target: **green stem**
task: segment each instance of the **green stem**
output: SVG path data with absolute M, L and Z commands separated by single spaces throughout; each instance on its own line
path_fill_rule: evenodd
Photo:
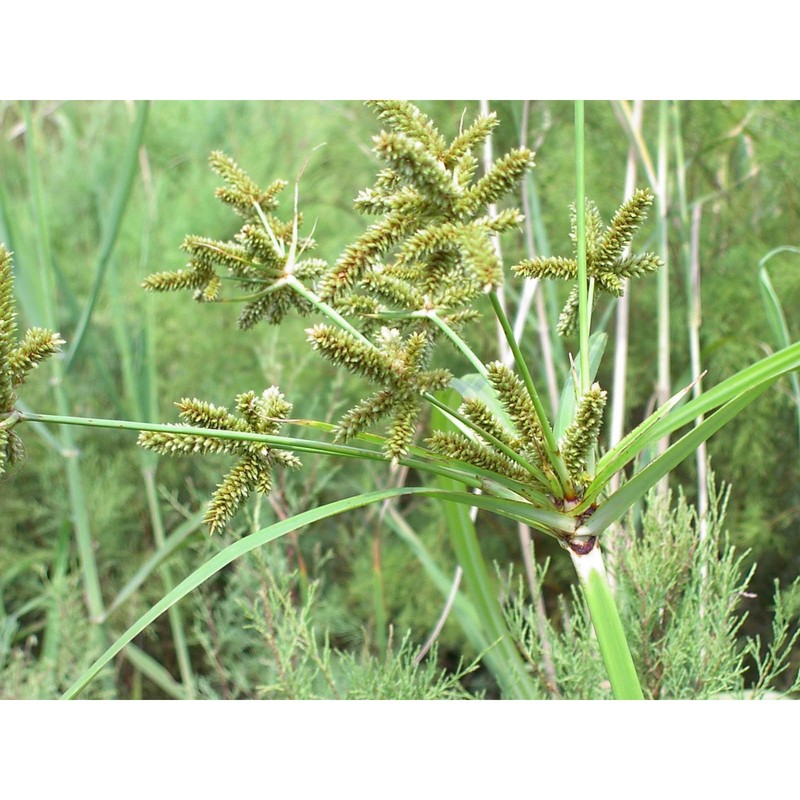
M 450 328 L 445 321 L 440 318 L 434 310 L 424 315 L 433 321 L 451 341 L 456 347 L 470 362 L 479 374 L 488 382 L 488 373 L 485 366 L 477 356 L 458 334 Z
M 600 546 L 596 544 L 588 553 L 581 555 L 570 549 L 570 554 L 577 573 L 587 602 L 603 660 L 605 664 L 615 699 L 634 700 L 643 699 L 643 694 L 618 612 L 605 570 Z
M 576 224 L 579 306 L 579 334 L 581 385 L 579 394 L 584 395 L 589 389 L 590 385 L 589 348 L 590 311 L 589 298 L 589 283 L 587 273 L 585 206 L 585 183 L 584 100 L 575 100 L 575 141 L 576 163 Z
M 362 343 L 372 347 L 376 347 L 364 335 L 353 326 L 340 314 L 328 304 L 324 301 L 312 290 L 307 287 L 299 280 L 294 275 L 290 274 L 285 279 L 285 283 L 306 299 L 322 313 L 326 315 L 340 327 L 352 335 Z

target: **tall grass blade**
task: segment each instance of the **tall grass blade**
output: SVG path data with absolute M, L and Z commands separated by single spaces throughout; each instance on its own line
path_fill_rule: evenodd
M 588 534 L 599 535 L 611 524 L 617 520 L 667 474 L 696 450 L 697 446 L 719 430 L 772 385 L 778 379 L 773 376 L 737 396 L 672 445 L 620 488 L 593 513 L 584 525 Z
M 139 106 L 136 119 L 123 154 L 118 182 L 112 200 L 108 218 L 104 225 L 104 233 L 97 260 L 94 281 L 91 292 L 75 331 L 70 338 L 70 346 L 66 356 L 64 371 L 69 371 L 83 343 L 105 276 L 131 192 L 138 165 L 139 149 L 143 140 L 149 108 L 149 102 L 141 102 Z
M 779 347 L 785 348 L 792 342 L 782 305 L 773 285 L 766 267 L 767 262 L 775 255 L 782 252 L 791 252 L 800 255 L 800 248 L 789 246 L 784 246 L 770 251 L 759 263 L 759 285 L 769 324 L 775 340 Z M 798 419 L 798 435 L 800 439 L 800 380 L 796 374 L 789 375 L 792 388 L 793 399 L 797 409 Z

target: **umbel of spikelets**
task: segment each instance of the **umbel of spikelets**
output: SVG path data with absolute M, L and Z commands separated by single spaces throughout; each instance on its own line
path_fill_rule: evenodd
M 586 255 L 588 276 L 594 279 L 595 287 L 605 293 L 621 297 L 624 289 L 623 280 L 655 272 L 663 263 L 660 257 L 652 253 L 626 255 L 626 250 L 638 229 L 646 218 L 646 213 L 654 198 L 651 191 L 639 190 L 617 210 L 608 226 L 604 228 L 598 209 L 592 201 L 586 200 Z M 577 255 L 572 258 L 554 257 L 527 259 L 511 268 L 519 276 L 535 278 L 552 278 L 571 281 L 577 280 L 578 268 Z M 556 327 L 561 335 L 567 335 L 573 332 L 577 325 L 578 309 L 578 285 L 574 284 Z M 571 234 L 577 254 L 577 216 L 573 204 Z
M 40 328 L 28 329 L 21 340 L 17 340 L 16 310 L 13 295 L 13 269 L 11 253 L 0 243 L 0 476 L 4 473 L 7 466 L 12 466 L 22 460 L 24 453 L 21 441 L 11 429 L 16 420 L 13 413 L 19 390 L 26 380 L 28 373 L 50 356 L 58 352 L 64 341 L 58 333 Z
M 348 411 L 337 424 L 336 433 L 338 439 L 346 440 L 362 432 L 385 417 L 391 417 L 390 429 L 384 448 L 386 455 L 395 463 L 407 454 L 421 409 L 422 395 L 445 388 L 453 377 L 446 369 L 428 369 L 427 364 L 430 357 L 430 341 L 424 332 L 414 332 L 404 339 L 397 329 L 382 328 L 377 337 L 375 345 L 363 342 L 351 334 L 321 323 L 307 330 L 308 338 L 314 348 L 329 360 L 355 374 L 379 384 L 381 388 Z
M 204 519 L 213 534 L 224 527 L 254 490 L 264 495 L 268 494 L 272 486 L 272 474 L 275 466 L 293 469 L 301 467 L 301 461 L 290 452 L 273 448 L 262 442 L 218 437 L 206 434 L 188 434 L 177 432 L 141 432 L 138 442 L 141 446 L 164 455 L 228 453 L 238 457 L 237 462 L 227 473 L 213 495 Z M 275 435 L 293 407 L 274 385 L 259 395 L 251 391 L 238 395 L 235 400 L 238 417 L 225 408 L 195 399 L 183 399 L 176 404 L 180 411 L 180 418 L 189 426 L 229 432 Z
M 496 114 L 480 117 L 449 144 L 425 114 L 412 104 L 404 101 L 373 101 L 369 103 L 388 128 L 374 138 L 374 152 L 384 164 L 373 186 L 360 192 L 354 204 L 359 212 L 380 217 L 342 255 L 323 277 L 319 289 L 321 297 L 343 309 L 367 306 L 363 300 L 353 301 L 353 295 L 373 300 L 373 314 L 411 312 L 432 309 L 451 322 L 460 323 L 470 316 L 468 306 L 483 292 L 502 284 L 502 268 L 492 241 L 493 235 L 518 226 L 523 216 L 515 209 L 504 210 L 494 217 L 487 215 L 488 206 L 499 201 L 514 189 L 533 163 L 533 154 L 525 148 L 513 150 L 495 162 L 487 173 L 476 179 L 478 160 L 474 153 L 497 124 Z
M 186 267 L 180 270 L 155 273 L 144 280 L 143 287 L 150 291 L 192 290 L 197 301 L 210 302 L 222 299 L 223 280 L 232 281 L 245 295 L 236 299 L 243 303 L 238 325 L 245 330 L 263 319 L 277 325 L 291 309 L 306 315 L 312 308 L 308 301 L 286 284 L 284 280 L 288 274 L 310 284 L 328 267 L 322 259 L 302 258 L 303 254 L 316 246 L 311 237 L 298 238 L 298 229 L 303 220 L 300 214 L 288 222 L 279 220 L 272 212 L 277 208 L 279 194 L 287 185 L 287 181 L 277 180 L 263 190 L 230 157 L 216 150 L 210 157 L 210 166 L 223 180 L 226 185 L 216 190 L 216 196 L 243 219 L 242 227 L 232 240 L 225 241 L 194 235 L 185 238 L 181 248 L 190 255 Z

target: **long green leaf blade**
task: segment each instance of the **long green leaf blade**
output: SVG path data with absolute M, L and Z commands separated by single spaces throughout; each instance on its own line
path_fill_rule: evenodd
M 139 106 L 136 119 L 123 156 L 120 175 L 112 201 L 97 262 L 93 287 L 88 301 L 85 306 L 75 332 L 72 336 L 69 350 L 66 357 L 64 371 L 68 372 L 74 362 L 84 339 L 98 298 L 130 195 L 138 163 L 139 149 L 143 140 L 149 108 L 149 102 L 141 102 Z
M 693 421 L 700 416 L 723 405 L 747 390 L 778 378 L 790 372 L 800 369 L 800 342 L 797 342 L 755 363 L 720 383 L 677 409 L 654 425 L 644 438 L 643 448 L 662 437 Z
M 629 463 L 644 449 L 643 438 L 647 431 L 682 401 L 685 396 L 689 393 L 696 381 L 674 395 L 658 409 L 627 435 L 613 448 L 606 453 L 598 462 L 595 476 L 585 493 L 585 497 L 589 502 L 603 489 L 610 478 L 617 472 Z
M 651 487 L 695 451 L 697 447 L 720 429 L 742 410 L 768 389 L 777 378 L 773 377 L 737 396 L 672 445 L 661 455 L 626 483 L 597 509 L 588 519 L 584 526 L 588 534 L 599 535 L 612 523 L 620 518 L 632 505 L 645 496 Z
M 101 657 L 75 681 L 63 696 L 64 700 L 76 697 L 105 665 L 111 661 L 122 649 L 158 617 L 234 560 L 288 533 L 323 519 L 376 502 L 403 495 L 419 495 L 432 497 L 469 506 L 474 505 L 496 509 L 496 505 L 485 501 L 496 499 L 462 492 L 422 487 L 403 487 L 367 493 L 337 501 L 307 511 L 251 534 L 225 548 L 181 582 L 117 639 Z

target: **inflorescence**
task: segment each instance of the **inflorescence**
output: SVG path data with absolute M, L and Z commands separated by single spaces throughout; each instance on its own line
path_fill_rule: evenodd
M 592 201 L 586 200 L 586 247 L 587 273 L 600 291 L 619 297 L 624 291 L 623 279 L 637 277 L 654 272 L 664 264 L 658 255 L 651 253 L 627 256 L 626 251 L 638 229 L 646 218 L 646 213 L 654 198 L 650 190 L 637 190 L 631 198 L 620 206 L 614 215 L 608 227 L 604 229 L 602 219 L 596 206 Z M 516 274 L 523 277 L 556 279 L 576 281 L 578 273 L 577 255 L 573 258 L 553 257 L 526 259 L 511 268 Z M 578 314 L 578 287 L 575 283 L 559 319 L 557 329 L 561 335 L 568 335 L 576 329 Z M 577 253 L 577 214 L 573 203 L 571 223 L 571 236 Z
M 50 356 L 58 352 L 64 341 L 59 334 L 46 329 L 35 327 L 27 330 L 21 341 L 17 341 L 16 311 L 13 296 L 13 273 L 11 253 L 0 243 L 0 476 L 4 473 L 7 466 L 12 466 L 24 459 L 24 450 L 20 439 L 11 429 L 19 418 L 14 408 L 19 390 L 24 383 L 29 372 Z
M 139 445 L 163 455 L 228 453 L 239 457 L 237 462 L 217 487 L 204 518 L 212 533 L 225 527 L 241 505 L 254 490 L 264 495 L 268 494 L 272 486 L 274 466 L 296 469 L 301 466 L 300 460 L 290 452 L 273 448 L 261 441 L 249 441 L 245 438 L 220 438 L 205 434 L 194 434 L 146 431 L 139 434 Z M 293 407 L 274 385 L 259 395 L 251 391 L 236 396 L 236 409 L 241 416 L 237 417 L 225 408 L 195 399 L 183 399 L 176 404 L 183 422 L 194 427 L 245 434 L 275 435 Z
M 342 416 L 335 428 L 336 438 L 347 441 L 386 419 L 390 420 L 383 451 L 394 464 L 405 457 L 415 437 L 424 402 L 451 383 L 452 374 L 431 364 L 440 340 L 458 341 L 460 328 L 479 317 L 474 304 L 483 294 L 496 291 L 503 284 L 503 269 L 493 239 L 498 234 L 518 227 L 524 218 L 514 207 L 490 214 L 489 207 L 513 192 L 533 163 L 533 152 L 521 147 L 502 156 L 479 178 L 476 152 L 497 124 L 496 114 L 483 115 L 448 143 L 429 118 L 409 102 L 375 100 L 369 104 L 387 128 L 374 137 L 374 151 L 382 163 L 373 186 L 358 193 L 355 209 L 378 219 L 330 266 L 321 259 L 302 257 L 316 245 L 310 237 L 300 238 L 296 191 L 293 217 L 282 221 L 275 214 L 285 181 L 275 181 L 263 191 L 230 157 L 215 151 L 210 166 L 225 182 L 216 195 L 245 220 L 240 230 L 229 242 L 188 235 L 182 247 L 191 256 L 186 269 L 151 275 L 143 286 L 154 291 L 190 289 L 201 302 L 222 301 L 223 280 L 244 290 L 239 325 L 247 329 L 262 320 L 278 324 L 291 309 L 305 316 L 317 310 L 328 318 L 306 329 L 309 342 L 324 358 L 373 384 L 373 391 Z M 506 413 L 503 420 L 482 400 L 467 397 L 453 416 L 461 421 L 458 432 L 436 432 L 425 440 L 431 454 L 462 461 L 530 486 L 538 496 L 576 498 L 591 479 L 586 467 L 600 431 L 606 394 L 596 383 L 578 400 L 575 418 L 557 444 L 532 398 L 531 387 L 500 362 L 485 366 L 490 389 Z M 268 492 L 273 465 L 298 466 L 295 456 L 257 442 L 179 434 L 142 433 L 140 443 L 161 453 L 228 452 L 241 457 L 217 489 L 207 516 L 213 531 L 223 526 L 253 489 Z M 618 210 L 605 230 L 595 204 L 587 202 L 587 271 L 598 290 L 620 296 L 624 279 L 655 271 L 662 264 L 655 254 L 627 255 L 627 249 L 653 198 L 648 191 L 639 191 Z M 181 417 L 195 426 L 248 433 L 274 433 L 290 407 L 274 386 L 259 398 L 251 392 L 236 399 L 242 418 L 200 401 L 180 401 Z M 556 257 L 521 261 L 512 269 L 519 276 L 577 280 L 577 259 Z M 559 332 L 569 334 L 577 324 L 577 284 L 559 320 Z M 572 239 L 577 242 L 575 213 L 573 208 Z

